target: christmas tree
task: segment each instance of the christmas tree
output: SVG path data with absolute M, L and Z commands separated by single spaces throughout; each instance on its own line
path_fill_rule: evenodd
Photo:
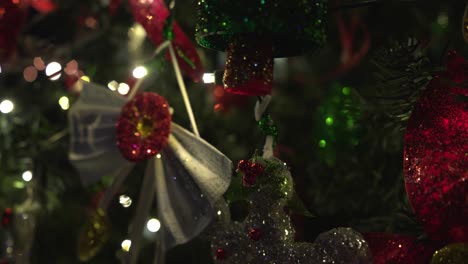
M 113 0 L 90 1 L 22 0 L 0 0 L 0 209 L 3 217 L 0 230 L 0 263 L 407 263 L 465 263 L 468 258 L 468 61 L 468 5 L 466 1 L 242 0 L 237 1 Z

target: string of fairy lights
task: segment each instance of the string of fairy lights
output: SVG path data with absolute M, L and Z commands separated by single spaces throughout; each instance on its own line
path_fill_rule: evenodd
M 86 82 L 91 82 L 91 78 L 79 69 L 79 64 L 75 59 L 63 64 L 57 61 L 51 61 L 46 64 L 41 57 L 35 57 L 32 61 L 32 65 L 26 66 L 23 70 L 23 77 L 26 82 L 31 83 L 37 81 L 40 74 L 44 74 L 49 81 L 58 81 L 63 78 L 72 78 L 74 82 L 71 91 L 79 93 L 82 87 L 78 80 Z M 123 96 L 127 96 L 130 92 L 132 88 L 128 83 L 112 80 L 107 83 L 107 88 L 112 91 L 116 92 Z M 143 234 L 148 238 L 154 238 L 154 234 L 160 230 L 161 224 L 157 218 L 151 217 L 146 221 L 146 228 Z M 0 98 L 0 113 L 6 115 L 15 115 L 15 103 L 13 98 Z M 21 189 L 25 187 L 27 183 L 33 181 L 34 176 L 32 170 L 25 170 L 21 175 L 22 181 L 15 181 L 14 187 Z M 148 75 L 148 69 L 142 65 L 136 65 L 131 72 L 131 76 L 135 79 L 142 79 Z M 58 99 L 57 104 L 63 111 L 67 111 L 71 107 L 69 96 L 63 95 Z M 128 209 L 133 204 L 132 198 L 125 194 L 118 196 L 118 201 L 121 206 Z M 121 244 L 121 249 L 127 253 L 130 249 L 132 240 L 124 239 Z M 136 31 L 141 39 L 141 30 L 136 27 L 130 29 L 134 36 Z M 5 69 L 0 67 L 0 74 L 5 72 Z

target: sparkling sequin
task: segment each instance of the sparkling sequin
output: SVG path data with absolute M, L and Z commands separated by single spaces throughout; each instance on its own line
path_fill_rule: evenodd
M 168 104 L 165 98 L 154 93 L 145 92 L 137 95 L 123 107 L 120 118 L 117 123 L 117 144 L 123 156 L 130 161 L 141 161 L 158 154 L 167 143 L 168 138 L 170 131 L 171 116 L 169 112 Z
M 257 96 L 270 94 L 272 89 L 273 75 L 273 52 L 271 40 L 251 34 L 249 35 L 239 35 L 233 38 L 232 42 L 227 47 L 227 52 L 226 65 L 223 78 L 224 87 L 227 92 L 244 95 Z

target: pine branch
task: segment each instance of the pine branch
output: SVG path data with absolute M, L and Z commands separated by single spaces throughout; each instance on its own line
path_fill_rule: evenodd
M 374 55 L 371 60 L 376 69 L 373 74 L 375 82 L 375 94 L 367 97 L 368 99 L 372 99 L 374 106 L 378 109 L 383 111 L 394 120 L 399 126 L 404 127 L 406 122 L 409 118 L 414 104 L 417 102 L 420 92 L 424 90 L 431 77 L 431 73 L 434 69 L 432 68 L 428 58 L 423 53 L 423 47 L 417 40 L 410 38 L 404 42 L 399 41 L 394 42 L 389 47 L 378 50 Z

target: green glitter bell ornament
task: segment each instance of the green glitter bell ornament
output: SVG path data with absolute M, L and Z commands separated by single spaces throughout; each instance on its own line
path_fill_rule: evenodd
M 196 30 L 196 39 L 201 46 L 227 52 L 226 66 L 223 78 L 223 83 L 227 92 L 238 94 L 256 96 L 266 95 L 271 93 L 273 77 L 273 58 L 280 57 L 297 56 L 321 46 L 325 41 L 325 23 L 328 0 L 236 0 L 232 1 L 208 0 L 198 0 L 199 18 Z

